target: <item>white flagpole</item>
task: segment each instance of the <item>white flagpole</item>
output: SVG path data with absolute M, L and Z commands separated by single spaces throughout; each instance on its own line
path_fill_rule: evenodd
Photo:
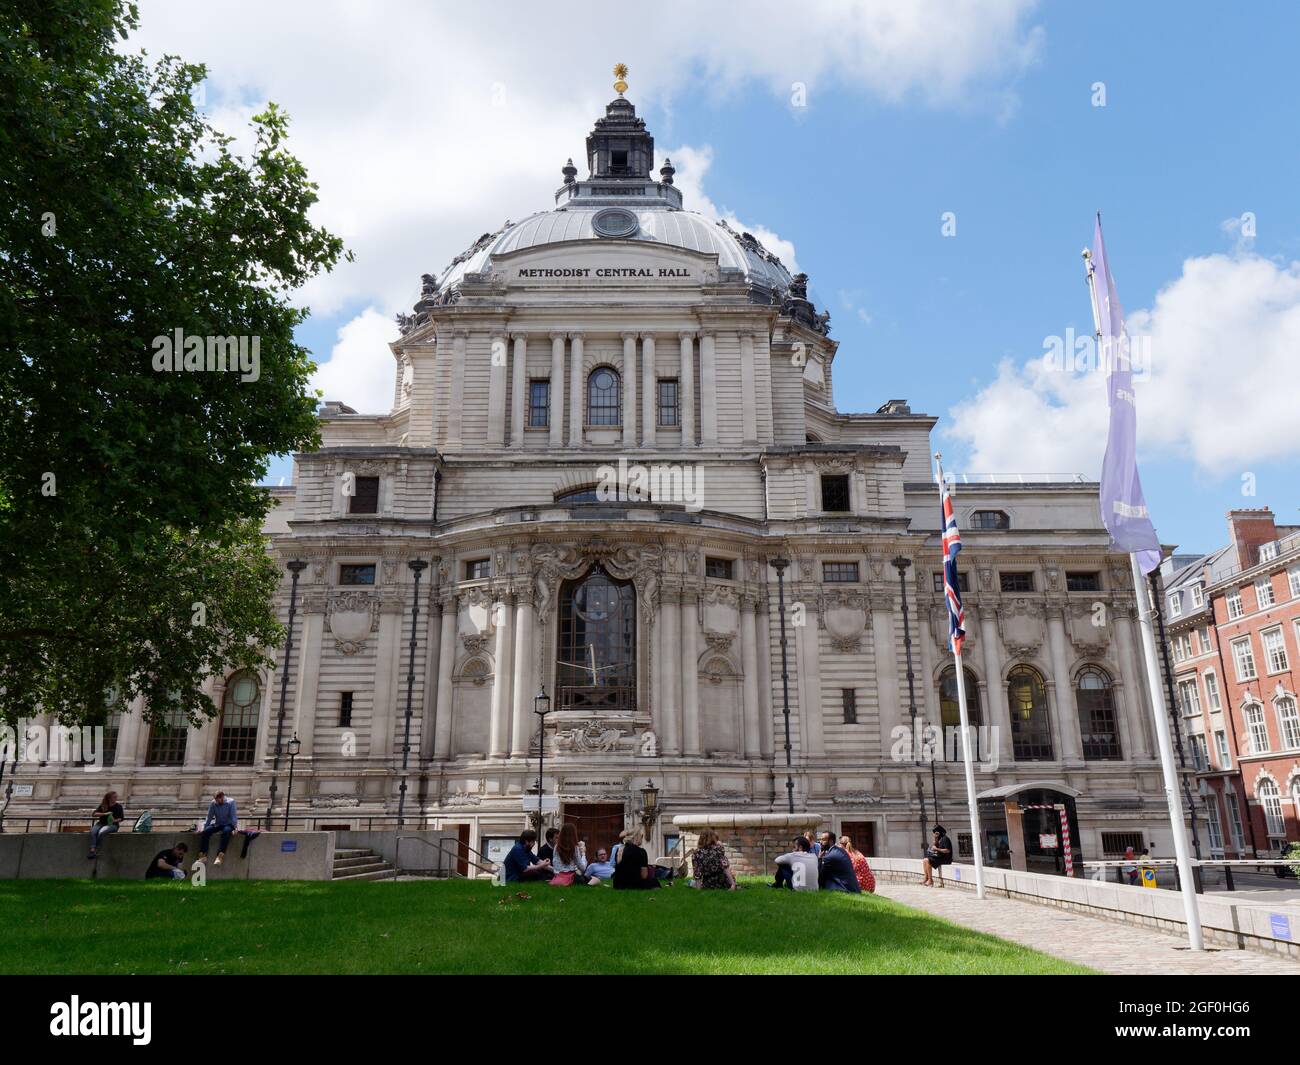
M 975 788 L 972 747 L 961 649 L 950 639 L 950 648 L 953 652 L 955 665 L 955 678 L 958 695 L 959 713 L 962 741 L 964 773 L 972 841 L 972 848 L 976 873 L 976 893 L 978 899 L 985 899 L 983 847 Z M 940 453 L 936 452 L 937 478 L 940 490 L 941 518 L 947 524 L 943 509 L 944 477 Z M 946 569 L 947 558 L 945 550 L 944 560 Z
M 1171 735 L 1164 697 L 1146 581 L 1136 553 L 1129 554 L 1147 682 L 1154 718 L 1169 816 L 1172 832 L 1190 949 L 1196 951 L 1205 950 L 1186 827 L 1178 792 Z M 1083 253 L 1093 313 L 1095 338 L 1100 346 L 1102 339 L 1099 305 L 1097 299 L 1094 267 L 1090 251 L 1086 248 Z

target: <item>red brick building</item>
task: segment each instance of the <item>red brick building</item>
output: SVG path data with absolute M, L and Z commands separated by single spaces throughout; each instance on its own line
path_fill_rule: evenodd
M 1242 509 L 1228 513 L 1229 544 L 1205 556 L 1172 556 L 1162 565 L 1165 616 L 1178 705 L 1189 765 L 1197 771 L 1197 789 L 1208 840 L 1201 840 L 1208 856 L 1247 857 L 1275 852 L 1287 842 L 1300 840 L 1300 629 L 1300 526 L 1278 526 L 1269 509 Z

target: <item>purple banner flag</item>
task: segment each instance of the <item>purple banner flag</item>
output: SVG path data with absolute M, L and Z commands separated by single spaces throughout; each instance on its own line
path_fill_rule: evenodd
M 1136 457 L 1136 412 L 1131 363 L 1123 312 L 1105 252 L 1099 213 L 1095 229 L 1092 263 L 1095 273 L 1095 294 L 1101 358 L 1108 369 L 1109 431 L 1100 484 L 1101 514 L 1114 548 L 1137 555 L 1143 573 L 1148 573 L 1158 565 L 1160 557 L 1159 540 L 1150 518 L 1140 481 Z

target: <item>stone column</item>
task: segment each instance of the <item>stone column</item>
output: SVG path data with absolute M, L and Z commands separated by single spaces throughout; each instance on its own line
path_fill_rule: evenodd
M 821 693 L 819 621 L 815 609 L 807 613 L 807 624 L 793 631 L 797 648 L 796 660 L 799 707 L 803 745 L 801 753 L 805 758 L 823 756 L 825 752 L 823 711 Z M 797 602 L 800 596 L 792 587 L 791 592 Z
M 715 337 L 710 333 L 701 334 L 700 349 L 701 404 L 701 445 L 706 446 L 716 446 L 718 442 L 717 417 L 717 399 Z
M 524 590 L 516 594 L 514 668 L 513 719 L 511 750 L 512 757 L 527 758 L 535 715 L 532 702 L 535 691 L 533 685 L 534 669 L 533 652 L 535 609 L 531 590 Z
M 492 615 L 495 626 L 493 686 L 492 690 L 489 746 L 491 758 L 505 758 L 510 750 L 510 719 L 511 711 L 513 628 L 513 611 L 508 595 L 503 595 L 492 606 Z
M 452 730 L 452 708 L 454 688 L 454 673 L 458 624 L 458 605 L 456 597 L 450 596 L 441 603 L 441 621 L 434 737 L 434 758 L 447 759 L 451 752 Z
M 681 731 L 681 688 L 682 672 L 679 661 L 681 617 L 678 592 L 665 589 L 661 591 L 657 629 L 660 643 L 658 658 L 660 669 L 658 688 L 660 747 L 665 755 L 677 755 L 681 753 L 680 737 Z
M 1069 662 L 1063 616 L 1063 607 L 1050 605 L 1047 609 L 1047 624 L 1057 709 L 1057 726 L 1062 748 L 1057 757 L 1064 761 L 1083 762 L 1079 721 L 1069 669 Z
M 897 644 L 894 625 L 894 605 L 892 597 L 878 593 L 870 596 L 872 627 L 871 636 L 875 651 L 880 747 L 883 754 L 891 749 L 893 729 L 901 724 L 899 678 L 897 664 Z
M 681 608 L 681 656 L 679 665 L 682 677 L 683 754 L 688 757 L 701 754 L 701 741 L 698 681 L 698 643 L 699 621 L 698 594 L 693 590 L 683 592 Z
M 564 439 L 563 432 L 565 408 L 565 333 L 553 332 L 550 334 L 552 345 L 552 355 L 550 380 L 549 443 L 552 448 L 562 447 Z
M 680 410 L 681 436 L 683 446 L 690 447 L 695 445 L 694 389 L 693 334 L 686 332 L 679 333 L 680 351 L 679 402 Z
M 1150 722 L 1151 714 L 1145 698 L 1145 676 L 1144 665 L 1133 618 L 1127 609 L 1123 611 L 1111 606 L 1121 667 L 1124 672 L 1124 704 L 1117 707 L 1117 714 L 1128 722 L 1133 747 L 1125 752 L 1126 758 L 1148 760 L 1152 758 L 1154 747 L 1151 742 L 1147 727 Z M 1225 715 L 1233 709 L 1225 705 Z
M 320 667 L 325 617 L 320 613 L 303 613 L 300 652 L 297 658 L 297 681 L 291 719 L 288 723 L 286 742 L 296 733 L 301 743 L 301 755 L 314 755 L 314 734 L 316 723 Z
M 147 730 L 143 723 L 143 700 L 138 699 L 122 713 L 119 723 L 119 731 L 113 769 L 134 767 L 141 763 L 142 736 Z
M 456 330 L 453 337 L 451 379 L 451 402 L 448 419 L 447 447 L 454 449 L 460 449 L 462 438 L 462 433 L 467 335 L 464 330 Z
M 759 700 L 761 753 L 767 757 L 774 754 L 773 681 L 770 630 L 770 603 L 765 599 L 760 599 L 756 616 L 759 663 Z
M 653 447 L 656 443 L 656 356 L 655 339 L 652 334 L 641 334 L 642 353 L 641 369 L 642 373 L 642 423 L 641 441 L 643 447 Z
M 635 447 L 637 442 L 636 423 L 637 406 L 636 333 L 622 333 L 623 348 L 622 371 L 623 400 L 622 411 L 622 441 L 625 448 Z
M 374 698 L 369 750 L 370 757 L 388 762 L 393 755 L 394 683 L 400 646 L 401 615 L 400 608 L 381 611 L 377 637 Z
M 522 446 L 524 442 L 528 399 L 526 366 L 527 356 L 527 339 L 525 334 L 513 333 L 511 416 L 511 445 Z
M 999 760 L 1000 764 L 1008 766 L 1014 762 L 1014 750 L 1009 710 L 1002 674 L 1002 663 L 999 651 L 999 639 L 994 608 L 981 605 L 976 608 L 980 626 L 980 642 L 982 646 L 986 680 L 987 712 L 988 723 L 997 728 Z M 958 682 L 963 683 L 965 678 L 960 678 Z
M 744 443 L 756 445 L 758 441 L 757 416 L 757 387 L 753 336 L 749 333 L 742 333 L 739 337 L 741 360 L 742 426 Z
M 506 381 L 507 377 L 507 338 L 501 334 L 494 334 L 490 340 L 488 400 L 488 445 L 505 446 Z
M 578 449 L 583 445 L 584 435 L 584 406 L 585 392 L 583 378 L 583 333 L 570 333 L 570 414 L 569 447 Z
M 746 758 L 761 758 L 758 655 L 754 600 L 747 595 L 741 598 L 741 634 L 744 738 L 744 754 Z
M 423 697 L 420 709 L 421 719 L 419 755 L 420 759 L 428 759 L 435 756 L 436 705 L 441 657 L 442 614 L 435 585 L 425 596 L 421 608 L 427 617 L 426 656 L 423 685 Z M 436 575 L 440 559 L 434 556 L 431 574 Z

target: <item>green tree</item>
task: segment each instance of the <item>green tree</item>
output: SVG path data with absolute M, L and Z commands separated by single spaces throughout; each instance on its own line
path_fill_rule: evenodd
M 284 145 L 288 120 L 273 104 L 252 120 L 255 145 L 246 159 L 196 109 L 193 98 L 207 71 L 174 57 L 151 58 L 115 50 L 137 24 L 136 6 L 117 0 L 16 0 L 0 9 L 0 471 L 0 716 L 10 720 L 45 710 L 68 722 L 102 719 L 107 691 L 123 705 L 143 693 L 152 716 L 179 705 L 195 718 L 215 711 L 198 686 L 211 673 L 260 664 L 281 636 L 271 599 L 279 577 L 259 530 L 271 500 L 258 486 L 272 455 L 318 447 L 310 355 L 293 338 L 306 313 L 289 305 L 288 294 L 344 255 L 341 241 L 307 219 L 317 189 Z M 202 343 L 200 364 L 224 350 L 224 338 L 243 338 L 245 370 L 157 368 L 176 331 Z

